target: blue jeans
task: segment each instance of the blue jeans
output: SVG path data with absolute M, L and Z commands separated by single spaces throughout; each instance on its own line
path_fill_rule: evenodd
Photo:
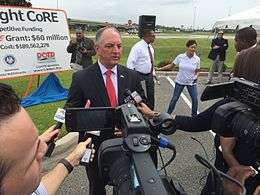
M 192 111 L 191 115 L 194 116 L 198 115 L 197 114 L 198 104 L 198 100 L 197 96 L 198 96 L 196 83 L 195 85 L 181 85 L 177 83 L 175 85 L 174 93 L 173 91 L 173 96 L 168 107 L 167 113 L 171 114 L 175 108 L 177 102 L 185 86 L 186 86 L 191 97 L 192 103 Z

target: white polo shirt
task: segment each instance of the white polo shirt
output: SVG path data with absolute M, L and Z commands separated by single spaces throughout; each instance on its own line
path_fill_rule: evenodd
M 175 82 L 182 85 L 194 85 L 195 74 L 195 70 L 198 69 L 200 69 L 200 59 L 194 52 L 194 54 L 191 58 L 187 56 L 186 52 L 182 54 L 180 54 L 178 55 L 173 62 L 174 64 L 179 66 L 179 71 L 176 77 Z
M 149 46 L 153 57 L 154 59 L 154 50 L 152 46 L 153 45 L 147 44 L 144 40 L 140 40 L 142 41 L 137 42 L 132 48 L 129 54 L 127 62 L 127 68 L 138 71 L 139 72 L 145 74 L 151 73 L 151 69 L 152 65 L 151 60 L 149 53 L 148 46 Z

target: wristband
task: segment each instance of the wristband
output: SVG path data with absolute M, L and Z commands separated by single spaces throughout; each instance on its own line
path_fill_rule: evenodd
M 160 115 L 160 112 L 154 112 L 153 115 L 153 117 L 156 117 Z
M 60 160 L 59 163 L 63 164 L 68 171 L 69 174 L 72 172 L 74 167 L 73 167 L 69 161 L 64 158 Z

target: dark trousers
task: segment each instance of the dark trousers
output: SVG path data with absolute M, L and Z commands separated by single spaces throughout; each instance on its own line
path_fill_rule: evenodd
M 146 89 L 147 101 L 147 105 L 148 105 L 150 109 L 154 110 L 155 99 L 154 96 L 154 82 L 152 73 L 147 74 L 143 74 L 139 72 L 140 77 L 141 81 L 145 81 Z
M 98 166 L 97 157 L 95 157 L 94 161 L 93 162 L 88 164 L 85 168 L 86 168 L 87 175 L 89 182 L 89 195 L 106 195 L 105 185 L 103 181 L 99 176 L 99 171 Z

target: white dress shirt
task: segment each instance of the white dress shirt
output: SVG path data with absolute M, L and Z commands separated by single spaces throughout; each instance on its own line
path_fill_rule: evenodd
M 41 182 L 35 191 L 30 195 L 48 195 L 48 193 L 45 187 Z
M 147 44 L 142 38 L 142 40 L 136 43 L 132 48 L 128 57 L 127 64 L 127 68 L 138 71 L 139 72 L 145 74 L 151 73 L 152 63 L 151 64 L 151 59 L 149 54 L 148 47 L 149 46 L 154 60 L 154 50 L 152 46 L 153 45 Z
M 117 65 L 111 69 L 112 73 L 111 77 L 113 85 L 114 85 L 114 87 L 116 94 L 117 102 L 118 100 L 118 88 L 117 73 Z M 105 74 L 107 70 L 107 69 L 103 64 L 102 65 L 98 59 L 98 64 L 101 71 L 101 72 L 105 86 L 106 84 L 106 74 Z M 100 131 L 98 130 L 94 131 L 90 131 L 87 133 L 92 134 L 98 136 L 100 136 Z

